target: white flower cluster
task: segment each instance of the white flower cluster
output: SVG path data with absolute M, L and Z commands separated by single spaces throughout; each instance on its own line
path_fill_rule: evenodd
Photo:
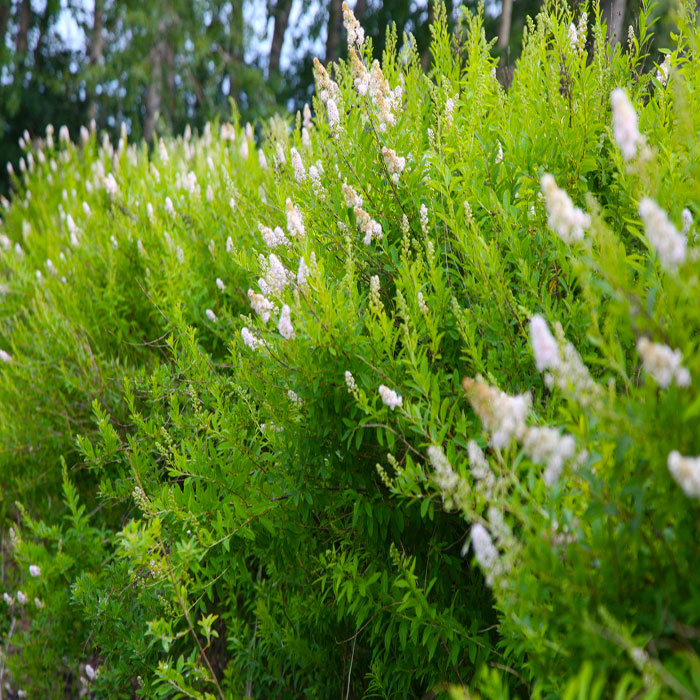
M 259 223 L 258 228 L 267 247 L 273 249 L 281 245 L 289 247 L 290 243 L 283 231 L 278 225 L 274 230 Z
M 575 206 L 566 192 L 557 186 L 553 176 L 548 173 L 542 176 L 541 184 L 548 215 L 548 226 L 565 242 L 569 244 L 583 239 L 584 232 L 591 224 L 590 216 Z
M 258 349 L 258 347 L 263 343 L 246 327 L 241 328 L 241 335 L 245 345 L 254 351 Z
M 295 180 L 300 183 L 306 179 L 306 172 L 301 156 L 296 148 L 292 147 L 291 150 L 291 160 L 295 175 Z
M 474 440 L 469 440 L 467 447 L 471 473 L 476 481 L 476 491 L 481 494 L 486 501 L 491 501 L 495 482 L 495 477 L 481 448 Z
M 364 43 L 365 35 L 363 29 L 346 2 L 343 2 L 342 8 L 343 16 L 343 23 L 347 33 L 348 47 L 350 48 L 354 46 L 360 47 Z
M 654 343 L 645 337 L 640 337 L 637 343 L 637 350 L 642 360 L 645 371 L 651 375 L 659 386 L 663 388 L 670 386 L 673 382 L 680 387 L 690 387 L 691 379 L 688 369 L 682 366 L 682 354 L 680 350 L 673 350 L 666 345 Z
M 643 146 L 645 142 L 638 128 L 638 117 L 625 91 L 621 88 L 617 88 L 611 92 L 611 100 L 613 123 L 613 132 L 615 140 L 622 154 L 624 160 L 629 161 L 635 157 L 639 148 Z
M 295 335 L 291 321 L 291 312 L 290 307 L 285 303 L 282 308 L 278 324 L 278 329 L 283 338 L 288 340 L 294 338 Z
M 396 408 L 402 406 L 402 397 L 393 390 L 392 390 L 384 384 L 380 385 L 378 390 L 383 403 L 393 411 Z
M 668 456 L 667 463 L 670 473 L 689 498 L 700 498 L 700 457 L 687 457 L 683 456 L 677 451 L 672 451 Z
M 523 439 L 523 451 L 533 463 L 547 465 L 543 477 L 546 485 L 551 485 L 558 481 L 565 463 L 575 456 L 576 449 L 574 437 L 567 435 L 561 435 L 557 429 L 545 426 L 546 427 L 529 427 Z
M 660 208 L 651 198 L 643 198 L 639 204 L 639 213 L 645 227 L 645 233 L 655 249 L 662 265 L 667 269 L 674 269 L 685 261 L 687 244 L 685 236 L 679 233 L 668 217 L 665 211 Z
M 305 228 L 302 220 L 301 213 L 294 205 L 290 198 L 286 198 L 287 230 L 292 237 L 300 240 L 304 238 L 305 234 Z
M 539 372 L 545 372 L 545 382 L 550 389 L 555 386 L 562 391 L 573 397 L 581 405 L 589 405 L 600 397 L 600 387 L 596 384 L 575 348 L 565 338 L 560 323 L 555 326 L 558 339 L 553 337 L 545 320 L 540 315 L 534 315 L 530 322 L 530 332 L 531 344 L 535 358 L 535 363 Z
M 583 52 L 586 43 L 588 24 L 588 17 L 586 12 L 583 12 L 579 19 L 578 25 L 571 23 L 568 30 L 568 36 L 571 48 L 575 53 L 579 53 Z
M 103 182 L 104 187 L 108 195 L 112 196 L 116 196 L 119 192 L 119 188 L 115 178 L 113 174 L 109 173 L 104 177 Z
M 398 184 L 399 178 L 405 167 L 406 161 L 405 157 L 399 156 L 397 154 L 394 150 L 383 146 L 382 150 L 382 154 L 385 164 L 394 184 Z
M 475 557 L 485 576 L 487 585 L 492 586 L 494 583 L 503 572 L 503 568 L 498 551 L 494 545 L 488 530 L 481 523 L 475 523 L 471 529 L 471 541 Z
M 454 98 L 447 98 L 445 105 L 444 116 L 444 120 L 447 127 L 450 128 L 453 126 L 455 103 L 456 97 Z
M 528 427 L 526 423 L 531 404 L 530 394 L 510 396 L 495 387 L 489 386 L 480 376 L 473 380 L 466 377 L 463 381 L 463 386 L 472 407 L 480 418 L 485 429 L 491 433 L 491 444 L 497 448 L 506 448 L 514 439 L 522 444 L 523 450 L 533 463 L 545 465 L 544 479 L 546 484 L 550 485 L 557 481 L 566 462 L 575 456 L 575 442 L 572 436 L 562 435 L 555 428 L 534 426 Z M 487 463 L 478 445 L 469 445 L 470 461 L 478 468 L 480 477 L 493 482 Z
M 667 84 L 671 69 L 671 63 L 670 56 L 666 55 L 665 59 L 658 67 L 656 74 L 656 79 L 665 87 Z
M 344 379 L 349 392 L 353 392 L 357 390 L 357 385 L 353 375 L 350 371 L 346 370 L 344 374 Z
M 497 448 L 507 448 L 513 439 L 521 439 L 525 433 L 526 427 L 526 419 L 531 406 L 531 399 L 529 394 L 510 396 L 497 388 L 489 385 L 478 375 L 475 379 L 467 378 L 463 379 L 463 386 L 472 407 L 481 420 L 485 430 L 491 433 L 491 444 Z
M 381 240 L 383 236 L 382 230 L 382 226 L 375 220 L 363 209 L 359 206 L 354 206 L 354 212 L 357 224 L 360 230 L 363 234 L 363 243 L 368 246 L 374 240 Z
M 377 60 L 372 63 L 371 70 L 367 71 L 364 63 L 355 50 L 351 48 L 350 55 L 353 71 L 355 88 L 361 97 L 369 95 L 378 121 L 377 128 L 382 133 L 386 131 L 388 126 L 393 126 L 396 122 L 395 114 L 401 103 L 404 88 L 400 85 L 392 90 L 382 71 L 381 66 Z
M 362 197 L 356 192 L 352 186 L 344 182 L 341 187 L 346 205 L 353 208 L 358 207 L 362 207 L 363 201 Z
M 303 256 L 299 260 L 299 265 L 296 277 L 297 286 L 302 287 L 305 283 L 306 279 L 310 271 L 307 265 Z
M 267 323 L 269 321 L 271 314 L 274 309 L 274 304 L 262 294 L 256 293 L 250 288 L 248 291 L 248 296 L 254 311 L 261 316 L 263 323 Z
M 468 486 L 464 480 L 453 469 L 441 447 L 433 445 L 427 448 L 427 453 L 430 461 L 435 473 L 435 481 L 440 489 L 446 509 L 450 510 L 454 508 L 458 508 L 460 504 L 465 498 L 468 491 Z
M 328 118 L 328 122 L 332 132 L 337 132 L 340 122 L 340 118 L 338 106 L 340 98 L 340 92 L 336 83 L 331 80 L 326 70 L 318 59 L 314 58 L 313 64 L 318 93 L 321 100 L 326 106 Z

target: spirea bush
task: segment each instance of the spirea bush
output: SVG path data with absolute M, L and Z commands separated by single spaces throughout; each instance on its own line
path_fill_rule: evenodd
M 455 36 L 448 35 L 444 7 L 436 5 L 430 73 L 424 74 L 412 38 L 391 36 L 380 62 L 348 8 L 344 9 L 350 59 L 328 68 L 316 62 L 313 108 L 253 128 L 236 120 L 145 147 L 122 136 L 116 146 L 92 130 L 28 135 L 0 232 L 2 284 L 0 339 L 0 471 L 4 496 L 2 678 L 31 697 L 475 697 L 697 697 L 700 693 L 699 505 L 700 491 L 700 257 L 695 220 L 700 212 L 700 38 L 694 8 L 680 7 L 674 43 L 658 66 L 648 55 L 653 12 L 645 7 L 624 46 L 607 44 L 598 6 L 571 11 L 550 2 L 526 28 L 523 50 L 507 92 L 498 82 L 480 14 L 463 13 Z

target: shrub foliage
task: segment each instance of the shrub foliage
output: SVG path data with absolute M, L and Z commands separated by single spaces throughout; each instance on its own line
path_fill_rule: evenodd
M 682 6 L 665 63 L 651 66 L 646 8 L 624 47 L 607 45 L 597 4 L 583 17 L 551 2 L 526 28 L 524 49 L 507 92 L 499 85 L 480 16 L 465 12 L 453 37 L 438 3 L 432 28 L 433 72 L 426 76 L 411 38 L 389 34 L 381 64 L 347 11 L 349 58 L 328 72 L 318 63 L 313 111 L 259 125 L 217 124 L 148 149 L 123 137 L 115 147 L 86 128 L 73 143 L 64 129 L 29 142 L 2 223 L 0 466 L 5 497 L 3 659 L 12 683 L 34 697 L 64 697 L 87 691 L 95 697 L 473 697 L 696 697 L 700 694 L 698 548 L 700 456 L 700 254 L 692 218 L 700 212 L 700 36 L 693 8 Z

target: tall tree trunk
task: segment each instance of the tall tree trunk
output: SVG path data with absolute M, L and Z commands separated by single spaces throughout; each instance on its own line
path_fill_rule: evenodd
M 512 12 L 512 4 L 513 0 L 503 0 L 502 9 L 500 20 L 497 45 L 499 49 L 505 49 L 509 46 Z
M 0 0 L 0 53 L 5 46 L 5 40 L 11 8 L 11 0 Z
M 104 47 L 104 0 L 95 0 L 94 4 L 93 25 L 88 52 L 89 65 L 92 69 L 101 61 Z M 89 96 L 88 117 L 91 120 L 96 119 L 97 115 L 97 100 L 93 91 Z
M 603 15 L 606 21 L 608 32 L 608 40 L 614 45 L 624 40 L 623 31 L 624 33 L 624 22 L 626 11 L 626 0 L 608 0 L 605 4 L 603 10 Z
M 342 24 L 342 0 L 330 0 L 329 5 L 329 16 L 327 28 L 327 34 L 325 63 L 328 64 L 332 61 L 337 60 L 339 53 Z
M 272 74 L 279 71 L 281 54 L 285 36 L 287 30 L 292 3 L 291 0 L 277 0 L 273 15 L 274 17 L 274 28 L 270 53 L 268 75 Z
M 357 0 L 357 1 L 353 9 L 353 12 L 357 20 L 361 22 L 364 16 L 366 9 L 367 4 L 366 0 Z
M 149 54 L 149 59 L 151 75 L 151 79 L 148 85 L 145 96 L 145 114 L 143 134 L 146 141 L 151 142 L 155 133 L 157 118 L 160 111 L 162 100 L 163 76 L 163 64 L 165 48 L 165 40 L 161 38 L 152 48 Z M 160 31 L 161 37 L 165 28 L 161 22 Z
M 15 46 L 21 61 L 28 50 L 28 35 L 31 24 L 32 15 L 31 4 L 31 0 L 22 0 L 19 10 L 18 22 Z

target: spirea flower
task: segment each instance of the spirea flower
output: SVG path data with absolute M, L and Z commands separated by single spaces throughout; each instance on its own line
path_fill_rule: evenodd
M 417 303 L 419 310 L 423 315 L 428 315 L 429 309 L 423 295 L 422 291 L 418 291 L 417 296 Z
M 275 254 L 270 254 L 269 259 L 269 266 L 265 276 L 265 280 L 273 292 L 280 293 L 288 283 L 289 276 L 287 270 L 279 259 Z
M 8 363 L 12 361 L 12 359 L 11 355 L 4 350 L 0 350 L 0 361 L 4 363 Z
M 109 173 L 104 177 L 103 182 L 106 191 L 109 195 L 114 196 L 118 193 L 119 189 L 118 185 L 112 173 Z
M 677 451 L 672 451 L 668 456 L 667 465 L 672 476 L 688 497 L 693 498 L 700 498 L 700 457 L 687 457 L 683 456 Z
M 351 372 L 346 370 L 344 376 L 345 382 L 349 392 L 354 392 L 357 388 L 356 382 Z
M 531 344 L 535 358 L 536 369 L 541 373 L 546 370 L 550 370 L 557 367 L 560 362 L 560 356 L 558 344 L 554 337 L 551 333 L 547 324 L 543 317 L 539 315 L 534 315 L 530 322 L 530 334 Z
M 357 224 L 360 230 L 364 234 L 363 239 L 363 244 L 368 245 L 374 240 L 381 240 L 383 235 L 381 225 L 376 221 L 365 211 L 360 206 L 355 206 L 354 211 Z
M 286 392 L 288 397 L 291 402 L 298 407 L 302 407 L 302 400 L 297 393 L 290 389 Z
M 670 74 L 671 66 L 670 56 L 667 55 L 664 60 L 662 64 L 659 65 L 656 74 L 656 78 L 663 86 L 667 86 L 668 79 Z
M 495 158 L 495 163 L 498 164 L 502 163 L 503 159 L 503 150 L 502 145 L 499 140 L 497 146 L 498 144 L 498 146 Z
M 249 156 L 249 149 L 248 140 L 244 138 L 241 142 L 240 149 L 240 155 L 242 160 L 247 160 Z
M 382 384 L 380 385 L 378 390 L 383 403 L 393 411 L 396 407 L 401 407 L 402 403 L 402 397 L 393 390 Z
M 342 6 L 343 16 L 343 22 L 347 33 L 348 47 L 361 46 L 364 42 L 365 36 L 364 31 L 357 19 L 355 17 L 353 12 L 349 7 L 345 1 Z
M 481 419 L 484 429 L 491 433 L 491 444 L 497 448 L 507 448 L 513 439 L 521 439 L 526 429 L 525 422 L 531 406 L 531 399 L 529 394 L 523 394 L 515 396 L 509 396 L 497 388 L 490 386 L 478 375 L 475 379 L 467 378 L 463 379 L 463 387 L 470 403 L 475 412 Z
M 275 227 L 274 230 L 259 223 L 258 227 L 264 241 L 268 248 L 275 248 L 281 245 L 288 246 L 291 244 L 280 227 Z
M 665 388 L 674 382 L 680 387 L 688 387 L 691 382 L 690 372 L 682 365 L 682 354 L 680 350 L 673 350 L 666 345 L 654 343 L 642 336 L 637 343 L 637 350 L 642 360 L 645 371 L 651 375 L 660 387 Z
M 398 156 L 394 150 L 383 146 L 382 151 L 382 155 L 387 169 L 394 183 L 398 183 L 400 175 L 405 167 L 406 161 L 405 157 Z
M 421 204 L 419 217 L 420 221 L 421 230 L 424 236 L 427 235 L 429 228 L 429 221 L 428 210 L 425 204 Z
M 536 464 L 547 465 L 543 477 L 546 484 L 551 485 L 558 481 L 565 463 L 575 456 L 575 442 L 573 437 L 569 435 L 561 435 L 556 428 L 546 427 L 532 427 L 528 428 L 523 439 L 523 450 L 530 460 Z
M 10 606 L 14 604 L 14 598 L 6 592 L 4 592 L 2 597 L 8 606 Z
M 85 667 L 85 672 L 88 679 L 90 681 L 94 680 L 96 674 L 94 669 L 93 668 L 90 664 L 86 664 Z
M 230 253 L 234 252 L 234 244 L 233 240 L 231 236 L 230 235 L 227 239 L 226 244 L 226 253 Z
M 24 605 L 28 600 L 27 596 L 23 591 L 19 590 L 18 592 L 17 590 L 17 601 L 21 604 L 19 605 Z
M 283 338 L 288 340 L 294 338 L 295 335 L 291 321 L 291 311 L 289 305 L 283 305 L 278 323 L 278 329 Z
M 312 188 L 315 195 L 320 199 L 324 199 L 326 195 L 325 190 L 321 181 L 321 175 L 322 171 L 319 167 L 319 165 L 312 165 L 309 169 L 309 177 L 312 183 Z
M 260 150 L 259 152 L 258 150 L 258 159 L 260 168 L 264 170 L 265 169 L 267 168 L 267 160 L 264 151 Z
M 171 216 L 175 216 L 175 211 L 173 203 L 170 197 L 166 195 L 165 202 L 165 209 L 167 213 Z
M 644 139 L 638 128 L 638 117 L 625 91 L 621 88 L 616 88 L 611 94 L 612 117 L 614 138 L 622 154 L 624 160 L 628 161 L 634 158 L 638 150 L 644 143 Z
M 326 105 L 327 110 L 328 122 L 332 132 L 336 130 L 339 126 L 340 118 L 338 108 L 336 103 L 334 99 L 328 98 Z
M 591 221 L 590 216 L 575 206 L 566 192 L 557 186 L 553 177 L 549 174 L 544 174 L 541 183 L 549 218 L 548 223 L 549 227 L 565 242 L 569 244 L 583 239 L 585 229 L 589 228 Z
M 243 340 L 245 345 L 255 352 L 261 344 L 261 341 L 246 327 L 241 328 L 241 336 Z
M 546 372 L 544 376 L 545 382 L 550 389 L 555 386 L 577 401 L 581 406 L 590 405 L 598 399 L 601 392 L 600 387 L 596 384 L 575 348 L 565 337 L 560 323 L 555 324 L 556 340 L 551 334 L 545 320 L 540 316 L 536 315 L 531 319 L 530 330 L 530 335 L 537 368 L 539 372 Z
M 475 523 L 471 529 L 471 541 L 475 557 L 485 577 L 487 585 L 492 586 L 495 580 L 501 574 L 502 568 L 499 555 L 486 528 L 481 523 Z
M 452 126 L 454 117 L 455 99 L 451 98 L 447 98 L 445 105 L 444 118 L 446 126 L 449 128 Z
M 225 284 L 221 278 L 216 278 L 216 284 L 219 290 L 223 292 L 226 288 Z
M 655 249 L 662 265 L 667 269 L 673 269 L 684 262 L 686 258 L 686 248 L 687 244 L 685 236 L 679 233 L 669 219 L 665 211 L 661 208 L 651 198 L 643 198 L 639 204 L 639 213 L 645 227 L 645 233 Z
M 215 314 L 212 310 L 207 308 L 205 311 L 206 316 L 210 322 L 214 323 L 218 320 Z
M 362 207 L 363 201 L 362 197 L 358 194 L 352 186 L 344 182 L 341 187 L 346 206 L 351 207 Z
M 303 286 L 309 274 L 310 270 L 305 261 L 303 255 L 300 259 L 299 264 L 296 280 L 299 287 Z
M 681 213 L 682 227 L 682 234 L 687 235 L 692 227 L 693 223 L 693 217 L 691 212 L 688 208 L 684 208 Z
M 291 147 L 291 160 L 295 175 L 296 182 L 303 182 L 306 177 L 306 172 L 301 156 L 295 147 Z
M 468 455 L 471 473 L 476 481 L 476 487 L 478 492 L 484 497 L 486 501 L 490 501 L 495 483 L 495 477 L 489 466 L 488 461 L 479 445 L 474 440 L 470 440 L 467 445 Z
M 578 31 L 576 26 L 573 22 L 569 24 L 568 34 L 567 32 L 570 46 L 573 51 L 577 51 L 578 47 Z
M 35 578 L 40 576 L 41 574 L 41 570 L 39 566 L 37 565 L 30 565 L 29 570 L 30 575 Z
M 463 479 L 454 471 L 449 461 L 440 446 L 431 445 L 427 449 L 427 453 L 434 471 L 434 477 L 436 483 L 440 489 L 445 507 L 449 510 L 459 506 L 463 495 L 466 495 L 467 486 Z
M 146 206 L 148 219 L 152 222 L 154 219 L 154 211 L 153 206 L 151 202 L 147 202 L 147 208 Z
M 287 229 L 290 235 L 294 238 L 303 239 L 305 235 L 305 230 L 300 211 L 295 207 L 290 198 L 286 198 Z

